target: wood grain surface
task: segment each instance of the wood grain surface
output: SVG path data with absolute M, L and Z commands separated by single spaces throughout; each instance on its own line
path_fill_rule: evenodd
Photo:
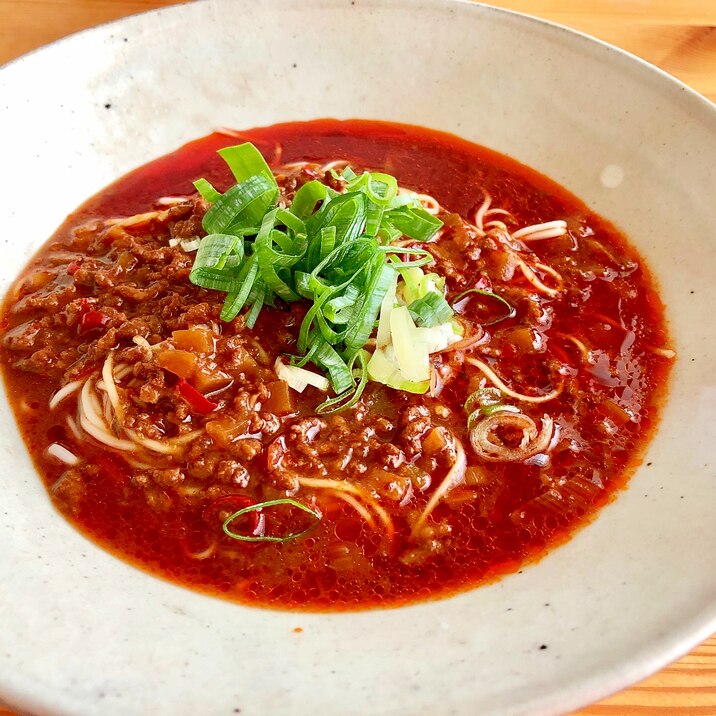
M 642 57 L 677 77 L 710 99 L 716 102 L 716 0 L 492 0 L 494 5 L 527 13 L 569 26 L 609 42 Z M 642 683 L 578 712 L 572 716 L 716 716 L 716 635 L 683 658 Z M 177 3 L 173 0 L 0 0 L 0 63 L 73 32 L 127 15 Z M 0 707 L 0 716 L 15 716 L 13 712 Z

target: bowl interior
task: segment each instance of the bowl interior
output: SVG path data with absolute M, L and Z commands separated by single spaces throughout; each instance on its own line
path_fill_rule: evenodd
M 446 130 L 509 155 L 553 178 L 623 229 L 656 274 L 679 355 L 658 434 L 628 489 L 590 525 L 542 561 L 491 585 L 446 600 L 398 609 L 348 614 L 286 613 L 251 609 L 203 596 L 147 576 L 89 544 L 55 513 L 27 457 L 5 399 L 0 406 L 2 519 L 0 523 L 0 609 L 11 654 L 3 655 L 0 695 L 37 713 L 239 713 L 434 714 L 438 703 L 441 713 L 556 714 L 589 702 L 644 676 L 686 650 L 716 626 L 716 572 L 704 568 L 702 556 L 716 548 L 715 410 L 716 376 L 706 360 L 716 332 L 706 318 L 714 296 L 709 269 L 716 223 L 712 192 L 716 163 L 716 113 L 712 105 L 653 68 L 615 49 L 553 25 L 476 4 L 435 0 L 338 0 L 206 1 L 131 18 L 84 33 L 21 59 L 0 71 L 2 114 L 0 194 L 5 197 L 5 232 L 0 247 L 0 288 L 3 292 L 28 259 L 74 206 L 121 174 L 221 125 L 239 128 L 321 117 L 386 119 Z

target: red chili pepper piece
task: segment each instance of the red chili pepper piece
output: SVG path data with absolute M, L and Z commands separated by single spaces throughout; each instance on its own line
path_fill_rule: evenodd
M 79 335 L 83 335 L 93 330 L 103 328 L 110 320 L 109 316 L 99 311 L 89 311 L 81 316 L 78 328 Z
M 244 495 L 226 495 L 215 500 L 204 509 L 202 516 L 204 520 L 209 521 L 213 519 L 219 512 L 223 511 L 233 513 L 250 506 L 257 504 L 256 501 Z M 244 516 L 251 521 L 249 527 L 251 533 L 255 533 L 258 529 L 260 524 L 260 512 L 257 510 L 248 513 Z
M 80 267 L 82 263 L 81 259 L 77 260 L 74 260 L 69 263 L 67 267 L 67 273 L 73 276 Z
M 213 412 L 219 405 L 213 402 L 208 399 L 182 378 L 177 382 L 177 389 L 179 393 L 189 404 L 194 411 L 201 414 L 207 414 Z

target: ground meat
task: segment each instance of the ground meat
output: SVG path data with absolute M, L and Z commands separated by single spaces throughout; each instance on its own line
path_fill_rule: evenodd
M 40 373 L 50 375 L 63 371 L 65 367 L 54 349 L 50 347 L 46 347 L 39 350 L 26 357 L 20 358 L 14 363 L 15 367 L 34 373 Z
M 19 325 L 4 334 L 3 341 L 3 345 L 9 349 L 15 351 L 24 351 L 32 349 L 40 331 L 40 322 L 36 321 L 29 321 Z
M 263 450 L 263 445 L 260 440 L 252 438 L 246 438 L 235 441 L 229 446 L 229 450 L 232 456 L 244 461 L 249 461 L 260 455 Z
M 194 207 L 194 212 L 188 219 L 176 221 L 170 228 L 172 238 L 189 239 L 203 234 L 202 221 L 206 205 L 202 202 L 197 202 Z
M 318 452 L 312 445 L 313 441 L 325 426 L 324 421 L 314 415 L 300 420 L 292 425 L 289 430 L 289 435 L 287 439 L 301 453 L 309 457 L 318 457 Z
M 162 287 L 155 283 L 146 288 L 142 288 L 131 286 L 126 284 L 117 286 L 113 289 L 114 293 L 121 296 L 126 300 L 134 302 L 140 302 L 155 299 L 159 294 Z
M 248 486 L 250 478 L 248 471 L 240 462 L 232 459 L 224 459 L 218 461 L 215 475 L 217 480 L 222 483 L 230 484 L 236 487 L 244 488 Z
M 79 468 L 70 468 L 63 473 L 55 483 L 51 486 L 51 494 L 56 501 L 61 504 L 64 510 L 69 510 L 71 514 L 75 514 L 79 508 L 80 502 L 85 495 L 87 488 L 82 474 Z
M 162 487 L 173 487 L 183 482 L 185 478 L 184 473 L 178 468 L 169 468 L 165 469 L 151 470 L 151 478 L 156 484 Z
M 404 409 L 401 413 L 399 422 L 401 430 L 399 437 L 400 444 L 404 446 L 406 454 L 412 457 L 418 455 L 421 451 L 421 442 L 422 438 L 432 425 L 429 409 L 424 406 L 411 406 Z

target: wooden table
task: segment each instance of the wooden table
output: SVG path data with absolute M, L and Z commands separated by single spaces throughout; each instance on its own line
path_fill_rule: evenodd
M 536 15 L 580 30 L 628 50 L 676 76 L 712 100 L 716 102 L 716 0 L 492 0 L 492 4 Z M 575 716 L 716 716 L 716 635 L 682 659 L 646 681 L 579 712 Z M 176 4 L 175 0 L 0 0 L 0 63 L 72 32 L 130 14 L 168 5 Z M 0 706 L 0 716 L 14 715 Z

